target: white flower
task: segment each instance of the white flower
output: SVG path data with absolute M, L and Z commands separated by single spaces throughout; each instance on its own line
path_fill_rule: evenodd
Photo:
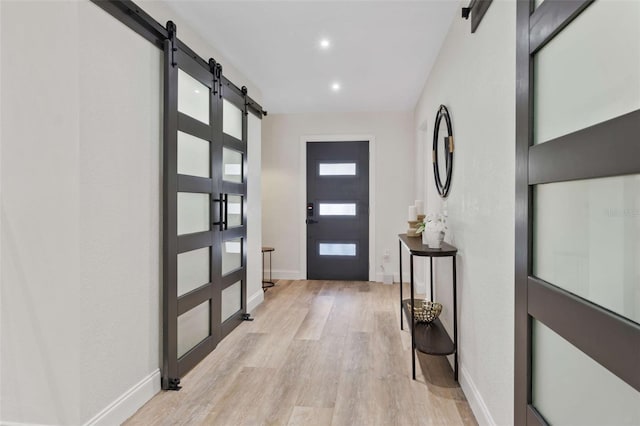
M 426 215 L 424 220 L 419 225 L 417 229 L 417 233 L 428 232 L 446 232 L 447 230 L 446 217 L 441 213 L 436 214 L 430 213 Z

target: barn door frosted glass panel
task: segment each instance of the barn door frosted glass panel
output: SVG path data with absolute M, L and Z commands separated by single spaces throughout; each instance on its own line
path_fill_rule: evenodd
M 190 193 L 179 192 L 177 199 L 178 235 L 180 235 L 204 231 L 208 231 L 210 227 L 210 194 Z
M 178 317 L 178 325 L 177 329 L 178 343 L 177 354 L 178 358 L 186 353 L 210 335 L 210 302 L 206 301 L 201 304 L 184 313 Z
M 533 275 L 593 302 L 640 324 L 640 175 L 614 177 L 545 184 L 534 187 L 534 226 Z
M 243 222 L 243 196 L 239 195 L 229 195 L 227 205 L 227 224 L 228 228 L 230 228 L 242 226 Z
M 181 70 L 178 71 L 178 111 L 206 124 L 209 124 L 209 100 L 210 102 L 209 88 L 188 74 Z
M 241 295 L 242 281 L 239 281 L 222 290 L 221 320 L 223 322 L 241 309 Z
M 178 254 L 177 259 L 177 272 L 178 280 L 177 285 L 179 297 L 210 282 L 210 247 L 200 249 L 194 250 Z
M 223 98 L 223 132 L 234 137 L 239 140 L 242 140 L 242 118 L 243 114 L 242 111 L 233 104 L 227 100 Z
M 178 174 L 189 175 L 207 178 L 210 178 L 210 143 L 206 140 L 201 139 L 186 133 L 178 131 L 178 157 L 177 166 Z
M 223 148 L 223 180 L 229 182 L 242 183 L 243 179 L 243 156 L 240 152 L 227 148 Z
M 533 404 L 550 425 L 572 425 L 591 426 L 614 425 L 619 426 L 630 425 L 640 425 L 640 393 L 540 322 L 534 320 L 533 327 L 532 375 L 533 387 Z
M 534 143 L 540 143 L 628 113 L 640 109 L 640 25 L 640 1 L 622 1 L 598 0 L 591 5 L 539 52 L 534 56 L 534 106 Z
M 225 275 L 235 270 L 239 269 L 242 265 L 242 238 L 234 239 L 222 242 L 222 274 Z

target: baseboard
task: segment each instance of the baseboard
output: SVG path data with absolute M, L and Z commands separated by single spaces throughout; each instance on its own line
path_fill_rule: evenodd
M 459 382 L 469 404 L 475 416 L 477 421 L 480 426 L 495 426 L 496 424 L 489 411 L 481 395 L 467 371 L 461 364 L 459 374 Z
M 264 301 L 264 291 L 261 289 L 257 290 L 254 294 L 247 298 L 247 312 L 251 312 Z
M 294 280 L 305 279 L 300 272 L 301 271 L 295 270 L 280 270 L 274 269 L 272 272 L 272 276 L 273 280 L 281 279 L 286 280 Z
M 143 379 L 127 391 L 99 413 L 87 422 L 84 426 L 103 426 L 121 424 L 135 413 L 141 407 L 161 390 L 161 379 L 160 370 L 158 369 Z

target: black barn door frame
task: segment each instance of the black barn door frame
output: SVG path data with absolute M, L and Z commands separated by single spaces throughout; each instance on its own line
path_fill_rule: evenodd
M 640 325 L 533 276 L 532 272 L 533 186 L 538 184 L 640 173 L 640 144 L 636 141 L 640 130 L 640 109 L 538 145 L 533 145 L 533 56 L 547 43 L 591 4 L 594 0 L 546 0 L 536 9 L 533 0 L 518 0 L 517 8 L 516 83 L 516 190 L 515 219 L 515 346 L 514 425 L 541 425 L 548 424 L 532 404 L 532 319 L 540 321 L 635 389 L 640 391 L 640 373 L 637 356 L 632 349 L 640 347 Z
M 246 207 L 243 212 L 243 227 L 221 230 L 213 225 L 211 231 L 177 237 L 177 192 L 212 193 L 211 213 L 213 222 L 222 220 L 214 216 L 218 210 L 215 203 L 223 198 L 215 197 L 229 188 L 220 177 L 221 154 L 212 168 L 211 179 L 177 175 L 177 132 L 180 126 L 185 125 L 196 132 L 204 130 L 195 121 L 177 111 L 177 59 L 188 66 L 191 74 L 209 73 L 208 77 L 200 80 L 212 89 L 210 117 L 210 126 L 215 134 L 228 139 L 222 132 L 222 98 L 227 99 L 243 111 L 242 131 L 243 173 L 243 183 L 230 192 L 243 194 L 246 204 L 247 149 L 247 116 L 249 112 L 261 119 L 268 114 L 263 107 L 249 96 L 246 87 L 239 87 L 222 75 L 222 66 L 212 58 L 204 60 L 176 36 L 176 26 L 169 22 L 166 28 L 133 2 L 128 0 L 90 0 L 96 5 L 146 39 L 164 52 L 164 72 L 163 175 L 163 234 L 162 333 L 163 344 L 162 375 L 162 389 L 178 391 L 181 377 L 214 349 L 218 342 L 238 325 L 246 311 Z M 197 248 L 211 246 L 211 278 L 210 283 L 185 295 L 179 299 L 177 295 L 177 254 Z M 205 300 L 210 300 L 211 335 L 178 360 L 177 354 L 177 316 Z M 241 268 L 221 278 L 220 255 L 215 260 L 214 247 L 220 252 L 222 239 L 235 237 L 242 237 Z M 242 280 L 241 309 L 215 328 L 215 321 L 220 322 L 220 298 L 214 296 L 231 283 L 231 279 Z M 217 144 L 210 138 L 202 137 L 212 141 L 211 148 L 221 150 L 224 140 Z

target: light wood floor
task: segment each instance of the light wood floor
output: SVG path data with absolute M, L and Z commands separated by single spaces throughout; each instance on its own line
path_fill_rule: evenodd
M 233 332 L 204 360 L 182 379 L 183 390 L 176 392 L 161 392 L 138 411 L 125 425 L 436 425 L 477 425 L 467 402 L 444 357 L 433 357 L 420 354 L 417 381 L 411 381 L 410 333 L 399 329 L 398 286 L 364 282 L 308 281 L 281 281 L 265 293 L 265 302 L 253 312 L 256 321 L 243 323 Z

